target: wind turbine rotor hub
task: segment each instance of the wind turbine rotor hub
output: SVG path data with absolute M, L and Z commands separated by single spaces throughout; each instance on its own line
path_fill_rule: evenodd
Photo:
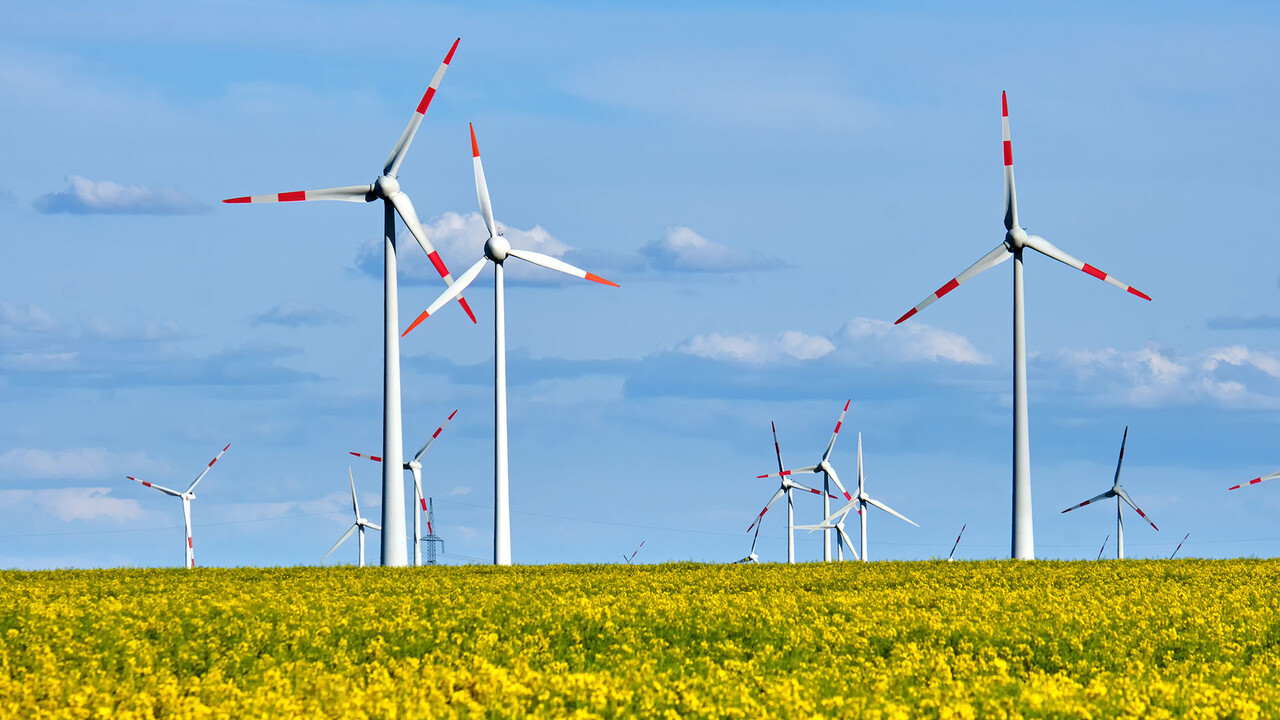
M 1023 228 L 1016 226 L 1007 232 L 1005 242 L 1011 249 L 1016 250 L 1025 247 L 1028 235 Z
M 382 175 L 374 182 L 374 189 L 377 196 L 384 199 L 389 198 L 400 191 L 400 186 L 397 179 L 389 175 Z
M 503 262 L 508 256 L 511 247 L 509 242 L 499 234 L 498 236 L 491 236 L 486 242 L 484 248 L 485 255 L 494 262 L 499 263 Z

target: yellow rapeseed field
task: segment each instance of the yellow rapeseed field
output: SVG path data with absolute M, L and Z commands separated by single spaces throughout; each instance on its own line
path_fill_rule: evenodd
M 906 563 L 711 566 L 690 564 L 619 566 L 140 570 L 0 572 L 0 713 L 6 717 L 151 718 L 538 716 L 984 718 L 1018 717 L 1149 718 L 1280 717 L 1280 561 L 1177 561 Z

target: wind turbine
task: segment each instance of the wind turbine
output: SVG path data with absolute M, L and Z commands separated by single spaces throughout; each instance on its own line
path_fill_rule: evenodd
M 1171 560 L 1175 557 L 1187 538 L 1188 538 L 1190 533 L 1188 532 L 1180 542 L 1171 555 L 1169 559 Z
M 495 499 L 494 564 L 511 565 L 507 424 L 504 287 L 504 262 L 511 256 L 539 266 L 616 288 L 617 284 L 545 254 L 512 248 L 496 226 L 473 126 L 470 130 L 476 187 L 479 203 L 489 236 L 484 246 L 484 255 L 410 324 L 404 332 L 405 336 L 424 320 L 460 294 L 476 278 L 487 262 L 493 262 L 495 274 L 494 288 L 495 294 Z
M 775 444 L 775 449 L 781 480 L 779 488 L 755 519 L 746 532 L 750 532 L 762 519 L 764 515 L 777 500 L 785 494 L 787 498 L 787 526 L 788 532 L 787 553 L 787 564 L 794 564 L 795 560 L 794 545 L 794 514 L 793 499 L 791 489 L 796 488 L 815 494 L 822 495 L 822 491 L 817 490 L 791 480 L 785 470 L 780 454 L 780 448 L 776 434 L 776 427 L 771 421 L 771 427 Z
M 733 564 L 751 564 L 758 563 L 759 559 L 755 550 L 758 539 L 759 531 L 759 526 L 757 525 L 751 548 L 751 550 L 747 556 L 733 562 Z
M 843 548 L 847 547 L 855 560 L 859 559 L 859 555 L 852 542 L 845 531 L 845 521 L 849 512 L 853 510 L 853 504 L 845 505 L 842 512 L 838 512 L 830 518 L 816 524 L 795 526 L 799 529 L 806 529 L 811 532 L 815 530 L 835 530 L 837 534 L 837 561 L 843 561 Z
M 1100 560 L 1105 549 L 1106 545 L 1109 540 L 1109 534 L 1104 537 L 1104 541 L 1101 547 L 1097 556 L 1096 560 Z
M 189 486 L 185 492 L 180 492 L 145 481 L 140 480 L 132 476 L 126 476 L 130 480 L 168 495 L 180 498 L 182 502 L 186 539 L 184 551 L 185 555 L 185 567 L 190 568 L 195 568 L 191 516 L 191 503 L 195 498 L 195 489 L 198 484 L 231 445 L 229 444 L 214 457 Z
M 1014 258 L 1014 274 L 1013 343 L 1014 347 L 1012 535 L 1011 554 L 1014 559 L 1035 559 L 1032 518 L 1026 361 L 1023 262 L 1023 250 L 1029 248 L 1146 300 L 1151 300 L 1149 296 L 1064 252 L 1040 236 L 1028 234 L 1019 224 L 1016 199 L 1006 94 L 1002 92 L 1002 125 L 1004 160 L 1005 210 L 1004 214 L 1005 238 L 998 246 L 895 321 L 895 325 L 903 322 L 976 275 L 1009 259 Z
M 1229 490 L 1235 490 L 1247 485 L 1255 485 L 1271 479 L 1280 478 L 1280 471 L 1274 473 L 1256 478 L 1245 483 L 1243 483 L 1230 487 Z
M 350 466 L 349 467 L 349 476 L 355 522 L 322 558 L 322 562 L 355 532 L 358 530 L 359 551 L 359 567 L 365 567 L 365 528 L 382 531 L 381 527 L 368 521 L 361 516 L 358 505 L 358 501 L 354 485 L 354 481 Z
M 635 557 L 639 551 L 644 545 L 646 541 L 642 541 L 633 553 L 629 556 L 623 555 L 624 559 L 628 565 L 632 564 Z
M 401 136 L 385 162 L 380 175 L 373 184 L 230 198 L 223 203 L 269 203 L 320 200 L 359 202 L 383 200 L 384 270 L 384 371 L 383 456 L 382 515 L 381 564 L 391 566 L 407 565 L 404 519 L 400 374 L 398 299 L 395 218 L 398 214 L 424 251 L 446 284 L 452 284 L 453 278 L 426 235 L 410 199 L 400 188 L 397 178 L 401 164 L 461 39 L 455 41 L 439 68 Z M 475 318 L 465 300 L 459 296 L 458 300 L 474 323 Z
M 413 566 L 422 566 L 422 556 L 421 543 L 423 538 L 421 533 L 422 521 L 422 514 L 427 512 L 427 503 L 421 482 L 421 464 L 420 459 L 457 413 L 456 408 L 435 432 L 423 447 L 410 460 L 403 462 L 403 468 L 411 471 L 414 481 L 413 526 L 413 545 L 414 551 Z M 350 455 L 375 461 L 382 462 L 382 457 L 353 452 L 349 452 Z
M 772 477 L 788 478 L 790 475 L 821 472 L 825 475 L 822 494 L 823 498 L 823 517 L 829 519 L 830 507 L 830 499 L 836 497 L 830 493 L 830 481 L 834 481 L 844 496 L 848 500 L 853 498 L 842 485 L 829 459 L 851 401 L 847 400 L 819 463 L 811 466 L 790 470 L 784 470 L 780 468 L 780 472 L 757 476 L 757 480 Z M 825 563 L 831 561 L 831 550 L 830 537 L 833 528 L 824 528 L 823 559 Z M 823 524 L 828 522 L 824 519 Z
M 1112 488 L 1090 499 L 1061 511 L 1065 513 L 1090 504 L 1094 502 L 1112 497 L 1116 497 L 1117 517 L 1117 559 L 1124 559 L 1124 542 L 1122 513 L 1123 503 L 1127 503 L 1158 532 L 1158 528 L 1134 502 L 1119 482 L 1125 447 L 1127 440 L 1127 426 L 1125 430 Z
M 954 560 L 954 555 L 960 541 L 963 535 L 963 533 L 967 527 L 967 523 L 962 525 L 962 529 L 958 535 L 956 540 L 950 553 L 947 559 L 950 562 Z
M 865 490 L 865 478 L 863 470 L 863 460 L 861 434 L 858 433 L 857 468 L 858 493 L 850 502 L 823 521 L 824 525 L 831 522 L 838 516 L 842 517 L 856 506 L 860 516 L 861 546 L 861 561 L 869 562 L 867 539 L 867 516 L 866 509 L 869 504 L 919 528 L 918 524 L 884 504 L 869 496 Z

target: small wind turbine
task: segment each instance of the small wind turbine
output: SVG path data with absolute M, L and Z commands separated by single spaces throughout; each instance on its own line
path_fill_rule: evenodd
M 190 568 L 195 568 L 191 516 L 191 503 L 196 497 L 194 492 L 196 487 L 222 455 L 226 452 L 230 445 L 230 443 L 211 460 L 190 485 L 185 492 L 180 492 L 129 476 L 126 478 L 161 492 L 181 499 L 184 518 L 186 540 L 184 549 L 185 557 L 185 567 Z
M 856 506 L 860 516 L 861 544 L 861 561 L 869 562 L 867 539 L 867 516 L 866 509 L 869 504 L 919 528 L 918 524 L 884 504 L 869 496 L 865 490 L 865 478 L 863 470 L 863 459 L 861 435 L 859 432 L 858 437 L 857 462 L 857 471 L 858 493 L 850 502 L 822 522 L 829 523 L 838 516 L 843 516 Z
M 758 539 L 759 531 L 759 526 L 757 525 L 751 548 L 751 550 L 748 555 L 734 562 L 733 564 L 749 564 L 758 563 L 759 559 L 755 550 Z
M 1113 487 L 1107 491 L 1074 506 L 1067 508 L 1063 513 L 1088 505 L 1099 500 L 1116 497 L 1117 517 L 1117 559 L 1124 559 L 1124 542 L 1122 513 L 1123 503 L 1127 503 L 1158 532 L 1158 528 L 1134 502 L 1119 482 L 1124 453 L 1125 444 L 1127 440 L 1127 426 L 1126 426 L 1113 483 Z
M 632 563 L 636 555 L 639 551 L 644 545 L 646 541 L 642 541 L 640 544 L 630 556 L 623 555 L 624 559 L 628 565 L 634 564 Z
M 400 166 L 461 39 L 454 43 L 437 71 L 405 130 L 384 164 L 381 174 L 373 184 L 232 198 L 223 203 L 267 203 L 324 200 L 354 202 L 371 202 L 381 198 L 384 208 L 384 340 L 383 457 L 387 460 L 383 469 L 382 500 L 382 522 L 387 531 L 382 533 L 381 564 L 391 566 L 407 565 L 404 519 L 400 374 L 398 298 L 395 216 L 399 215 L 447 285 L 453 283 L 453 278 L 431 244 L 408 196 L 401 189 L 397 178 Z M 475 318 L 465 300 L 459 296 L 459 301 L 474 323 Z
M 490 236 L 484 246 L 484 255 L 410 324 L 403 334 L 407 335 L 420 323 L 456 297 L 476 278 L 487 262 L 493 262 L 495 275 L 495 499 L 494 564 L 511 565 L 511 559 L 507 426 L 504 279 L 504 262 L 511 256 L 539 266 L 616 288 L 617 284 L 545 254 L 512 248 L 496 226 L 474 130 L 470 127 L 476 188 L 484 221 Z
M 844 561 L 843 550 L 846 546 L 855 560 L 859 559 L 859 555 L 852 542 L 845 531 L 845 521 L 849 512 L 853 510 L 852 504 L 844 506 L 843 512 L 837 512 L 833 517 L 835 521 L 828 520 L 816 524 L 795 526 L 799 529 L 806 529 L 811 532 L 815 530 L 835 530 L 837 534 L 837 561 Z
M 762 519 L 764 515 L 777 500 L 785 493 L 787 500 L 787 528 L 788 532 L 787 553 L 788 563 L 793 565 L 795 561 L 794 544 L 794 509 L 791 489 L 796 488 L 815 494 L 822 495 L 822 491 L 817 490 L 791 480 L 785 471 L 776 434 L 776 426 L 771 422 L 776 453 L 781 480 L 780 486 L 761 512 L 757 516 L 746 532 L 750 532 Z
M 1171 560 L 1175 557 L 1187 538 L 1189 537 L 1189 531 L 1180 542 L 1171 555 L 1169 559 Z
M 967 522 L 966 524 L 962 525 L 962 529 L 958 535 L 951 551 L 948 557 L 948 561 L 950 562 L 954 560 L 954 555 L 965 530 L 967 526 Z
M 1280 478 L 1280 471 L 1274 473 L 1256 478 L 1245 483 L 1243 483 L 1230 487 L 1229 490 L 1234 490 L 1246 485 L 1255 485 L 1271 479 Z
M 358 505 L 358 501 L 354 485 L 354 481 L 351 469 L 349 466 L 349 476 L 355 522 L 322 558 L 322 562 L 355 532 L 358 531 L 359 553 L 359 567 L 365 567 L 365 528 L 381 531 L 382 528 L 378 525 L 371 523 L 361 516 Z
M 848 501 L 852 497 L 840 482 L 834 468 L 829 460 L 851 400 L 847 400 L 820 461 L 817 465 L 790 470 L 780 470 L 780 472 L 757 476 L 757 479 L 775 477 L 786 478 L 791 475 L 822 472 L 824 474 L 823 497 L 823 506 L 824 524 L 828 523 L 830 510 L 830 498 L 836 497 L 830 493 L 830 480 L 834 482 Z M 831 550 L 830 537 L 832 529 L 824 528 L 823 559 L 825 563 L 831 561 Z
M 413 563 L 415 567 L 423 565 L 421 544 L 423 539 L 421 532 L 422 526 L 422 514 L 427 512 L 427 503 L 421 482 L 421 458 L 457 413 L 456 408 L 435 432 L 423 447 L 409 460 L 403 463 L 404 469 L 411 471 L 414 480 L 413 541 L 414 554 Z M 382 462 L 382 457 L 353 452 L 349 452 L 350 455 L 375 461 Z
M 1096 560 L 1100 560 L 1104 551 L 1105 551 L 1105 547 L 1109 539 L 1109 534 L 1104 537 L 1104 541 L 1101 547 L 1097 556 Z
M 1151 297 L 1064 252 L 1041 237 L 1029 234 L 1018 223 L 1016 198 L 1006 95 L 1002 92 L 1002 122 L 1004 157 L 1005 204 L 1004 221 L 1006 235 L 1002 243 L 895 321 L 900 324 L 976 275 L 1014 257 L 1014 294 L 1013 333 L 1014 355 L 1013 424 L 1014 428 L 1013 447 L 1012 537 L 1011 554 L 1014 559 L 1035 559 L 1032 522 L 1024 308 L 1023 251 L 1027 247 L 1146 300 Z

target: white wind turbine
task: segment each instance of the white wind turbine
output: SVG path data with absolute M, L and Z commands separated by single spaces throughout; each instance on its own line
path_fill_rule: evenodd
M 404 132 L 386 160 L 380 176 L 372 184 L 232 198 L 222 201 L 226 203 L 266 203 L 323 200 L 355 202 L 371 202 L 381 198 L 384 206 L 384 375 L 383 456 L 388 462 L 384 464 L 382 490 L 382 521 L 386 530 L 382 533 L 381 564 L 391 566 L 407 565 L 402 462 L 402 444 L 397 267 L 395 231 L 395 215 L 399 215 L 446 283 L 452 284 L 452 277 L 427 237 L 410 199 L 400 188 L 397 177 L 400 166 L 461 39 L 455 41 L 436 73 Z M 465 300 L 459 296 L 459 301 L 474 323 L 475 318 Z
M 831 454 L 851 401 L 847 400 L 820 461 L 817 465 L 790 470 L 780 470 L 780 472 L 757 476 L 757 479 L 776 477 L 785 478 L 795 474 L 816 473 L 820 472 L 824 474 L 823 495 L 823 516 L 828 517 L 830 510 L 830 499 L 836 496 L 830 494 L 830 482 L 834 482 L 847 500 L 852 498 L 840 482 L 834 468 L 829 460 Z M 823 559 L 826 563 L 832 560 L 830 539 L 832 528 L 824 528 Z
M 214 457 L 189 486 L 185 492 L 179 492 L 147 481 L 143 481 L 131 476 L 126 476 L 130 480 L 168 495 L 181 498 L 185 528 L 185 567 L 190 568 L 195 568 L 191 515 L 191 503 L 195 498 L 195 489 L 198 484 L 231 445 L 229 444 Z
M 785 494 L 787 498 L 787 561 L 790 565 L 795 563 L 794 542 L 794 512 L 793 499 L 791 489 L 796 488 L 821 496 L 823 492 L 791 480 L 784 467 L 776 434 L 776 426 L 771 421 L 771 427 L 775 444 L 775 449 L 781 480 L 780 486 L 746 531 L 749 532 L 761 522 L 764 515 L 777 500 Z
M 642 541 L 640 544 L 630 556 L 625 555 L 624 553 L 623 557 L 627 564 L 629 565 L 633 564 L 633 560 L 640 550 L 644 545 L 646 541 Z
M 1127 503 L 1158 532 L 1158 528 L 1134 502 L 1119 482 L 1125 447 L 1127 440 L 1127 427 L 1126 425 L 1112 488 L 1090 499 L 1061 511 L 1064 513 L 1110 497 L 1116 497 L 1117 518 L 1117 559 L 1124 559 L 1124 541 L 1122 511 L 1123 503 Z
M 370 522 L 361 516 L 359 509 L 357 496 L 354 486 L 354 481 L 351 469 L 349 466 L 349 476 L 355 522 L 322 558 L 321 563 L 355 532 L 358 532 L 359 556 L 359 567 L 365 567 L 365 528 L 382 531 L 380 526 Z
M 759 529 L 759 525 L 757 525 L 750 552 L 747 556 L 733 562 L 733 564 L 754 564 L 759 562 L 758 554 L 755 551 L 756 545 L 758 541 Z
M 456 408 L 434 433 L 424 446 L 409 460 L 403 463 L 404 469 L 411 471 L 414 482 L 413 523 L 413 566 L 422 566 L 422 557 L 421 544 L 423 537 L 421 533 L 422 523 L 422 514 L 428 512 L 426 497 L 422 488 L 421 475 L 422 466 L 420 459 L 457 413 Z M 348 452 L 353 456 L 369 459 L 375 462 L 382 462 L 382 457 L 354 452 Z
M 1229 490 L 1235 490 L 1247 485 L 1255 485 L 1271 479 L 1280 478 L 1280 471 L 1274 473 L 1256 478 L 1245 483 L 1243 483 L 1230 487 Z
M 487 261 L 494 264 L 495 320 L 495 489 L 494 564 L 511 565 L 511 553 L 508 463 L 504 288 L 504 262 L 511 256 L 539 266 L 613 287 L 617 284 L 545 254 L 512 248 L 496 226 L 474 130 L 470 127 L 476 188 L 480 207 L 489 236 L 484 246 L 484 256 L 478 260 L 405 329 L 405 335 L 461 293 L 479 274 Z
M 865 478 L 863 470 L 863 460 L 861 434 L 858 434 L 857 471 L 858 493 L 851 501 L 824 520 L 823 525 L 831 523 L 839 518 L 843 522 L 843 517 L 856 507 L 860 517 L 860 535 L 861 561 L 869 562 L 867 539 L 867 506 L 871 505 L 917 527 L 918 524 L 879 501 L 869 496 L 865 490 Z
M 1006 235 L 1002 243 L 894 322 L 901 323 L 976 275 L 1009 259 L 1014 258 L 1014 287 L 1013 342 L 1014 346 L 1012 531 L 1011 554 L 1014 559 L 1035 559 L 1032 521 L 1024 307 L 1023 252 L 1026 247 L 1032 249 L 1146 300 L 1151 300 L 1149 296 L 1064 252 L 1041 237 L 1029 234 L 1019 224 L 1016 200 L 1006 94 L 1002 93 L 1002 123 L 1004 158 L 1005 202 L 1004 220 Z
M 847 504 L 844 508 L 822 522 L 816 524 L 796 526 L 796 529 L 806 529 L 812 532 L 816 530 L 835 530 L 837 534 L 837 561 L 844 561 L 843 548 L 847 547 L 855 560 L 859 559 L 859 554 L 845 530 L 845 521 L 848 514 L 855 509 L 852 504 Z

